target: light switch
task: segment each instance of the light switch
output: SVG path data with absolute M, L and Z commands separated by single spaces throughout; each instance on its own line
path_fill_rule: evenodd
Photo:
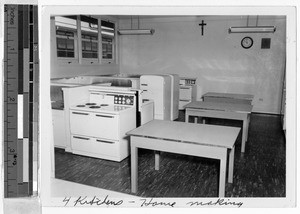
M 271 38 L 262 38 L 261 43 L 261 49 L 270 49 L 271 42 Z

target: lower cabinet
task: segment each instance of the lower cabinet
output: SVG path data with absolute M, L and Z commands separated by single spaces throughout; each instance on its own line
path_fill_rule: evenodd
M 65 119 L 64 110 L 60 110 L 52 109 L 52 116 L 53 128 L 53 132 L 54 146 L 60 148 L 66 148 L 66 138 Z

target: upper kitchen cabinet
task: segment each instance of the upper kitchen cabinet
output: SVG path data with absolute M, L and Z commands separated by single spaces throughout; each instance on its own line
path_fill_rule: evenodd
M 52 17 L 52 37 L 52 47 L 55 52 L 55 56 L 51 55 L 57 60 L 58 63 L 71 64 L 106 64 L 116 63 L 116 45 L 117 47 L 116 30 L 117 20 L 111 17 L 95 16 L 75 15 L 77 16 L 58 16 Z
M 82 61 L 82 63 L 91 63 L 91 64 L 100 62 L 99 61 L 99 28 L 98 19 L 86 16 L 81 15 L 79 18 L 80 18 L 80 37 L 79 37 L 81 41 L 79 45 L 81 51 L 79 52 L 80 58 Z
M 102 51 L 102 62 L 105 63 L 111 63 L 116 62 L 116 35 L 116 25 L 115 23 L 108 20 L 103 20 L 102 18 L 101 23 L 101 35 L 102 47 L 101 45 Z
M 51 47 L 55 47 L 55 51 L 57 59 L 61 60 L 63 62 L 70 63 L 68 64 L 78 62 L 78 35 L 77 16 L 55 16 L 52 20 L 53 25 L 54 29 L 51 38 L 56 38 L 51 40 L 55 44 Z

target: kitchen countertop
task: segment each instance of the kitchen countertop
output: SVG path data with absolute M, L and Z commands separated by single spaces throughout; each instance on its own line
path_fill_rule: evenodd
M 61 100 L 57 101 L 52 101 L 51 104 L 52 109 L 59 110 L 64 110 L 64 102 Z

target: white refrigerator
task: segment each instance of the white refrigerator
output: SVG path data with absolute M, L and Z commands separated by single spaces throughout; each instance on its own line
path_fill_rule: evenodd
M 171 111 L 170 109 L 171 116 L 171 120 L 175 120 L 178 119 L 179 115 L 179 93 L 180 79 L 179 75 L 175 74 L 168 74 L 166 75 L 171 77 Z
M 171 92 L 172 78 L 168 75 L 142 75 L 140 78 L 140 88 L 142 91 L 142 98 L 145 99 L 153 100 L 154 102 L 154 119 L 167 120 L 171 120 Z

